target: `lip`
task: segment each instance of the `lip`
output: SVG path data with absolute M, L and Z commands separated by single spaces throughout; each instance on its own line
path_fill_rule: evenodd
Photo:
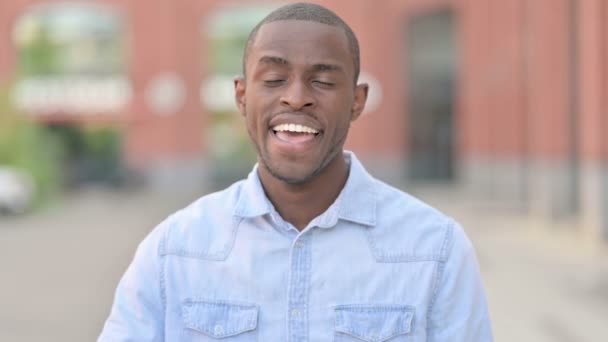
M 312 148 L 320 142 L 324 133 L 323 126 L 315 117 L 306 113 L 288 112 L 277 114 L 271 118 L 268 124 L 268 131 L 271 138 L 272 145 L 274 145 L 281 154 L 296 154 L 309 152 Z M 278 137 L 272 128 L 282 124 L 297 124 L 309 127 L 314 129 L 319 132 L 313 136 L 315 137 L 309 140 L 295 143 L 283 140 Z
M 297 153 L 304 152 L 311 149 L 315 145 L 319 142 L 322 136 L 322 132 L 317 133 L 312 139 L 296 143 L 283 140 L 279 138 L 273 130 L 269 128 L 269 134 L 272 139 L 272 143 L 281 151 L 287 153 Z

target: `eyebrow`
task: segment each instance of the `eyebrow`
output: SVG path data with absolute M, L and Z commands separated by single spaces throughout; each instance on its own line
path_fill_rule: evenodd
M 275 56 L 262 56 L 259 60 L 260 63 L 273 65 L 277 65 L 286 67 L 290 66 L 289 61 L 281 57 Z M 342 66 L 336 64 L 320 63 L 312 65 L 311 70 L 315 72 L 323 72 L 340 71 L 344 70 Z
M 312 70 L 316 72 L 336 71 L 341 71 L 344 69 L 340 66 L 335 64 L 327 64 L 321 63 L 319 64 L 315 64 L 312 66 Z
M 274 64 L 284 66 L 288 66 L 289 62 L 285 59 L 280 57 L 272 56 L 262 56 L 259 60 L 260 63 L 269 64 Z

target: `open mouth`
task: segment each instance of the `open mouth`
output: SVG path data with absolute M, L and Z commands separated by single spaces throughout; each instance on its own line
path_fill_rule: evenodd
M 294 144 L 301 144 L 313 141 L 317 137 L 321 134 L 319 131 L 311 127 L 305 125 L 289 123 L 281 124 L 272 127 L 271 129 L 275 136 L 280 140 L 287 143 Z

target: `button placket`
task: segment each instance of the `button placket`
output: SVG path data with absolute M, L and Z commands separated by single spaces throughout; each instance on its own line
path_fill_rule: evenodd
M 298 341 L 308 341 L 308 306 L 311 260 L 310 233 L 296 238 L 291 251 L 289 288 L 288 311 L 288 317 L 289 341 L 293 342 Z

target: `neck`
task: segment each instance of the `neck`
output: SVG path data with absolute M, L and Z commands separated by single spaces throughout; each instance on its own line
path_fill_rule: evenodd
M 271 175 L 261 164 L 258 170 L 260 179 L 267 196 L 283 219 L 290 223 L 299 230 L 303 229 L 315 218 L 327 210 L 336 199 L 343 188 L 348 177 L 348 166 L 341 152 L 324 170 L 312 179 L 302 184 L 290 184 L 280 180 Z

